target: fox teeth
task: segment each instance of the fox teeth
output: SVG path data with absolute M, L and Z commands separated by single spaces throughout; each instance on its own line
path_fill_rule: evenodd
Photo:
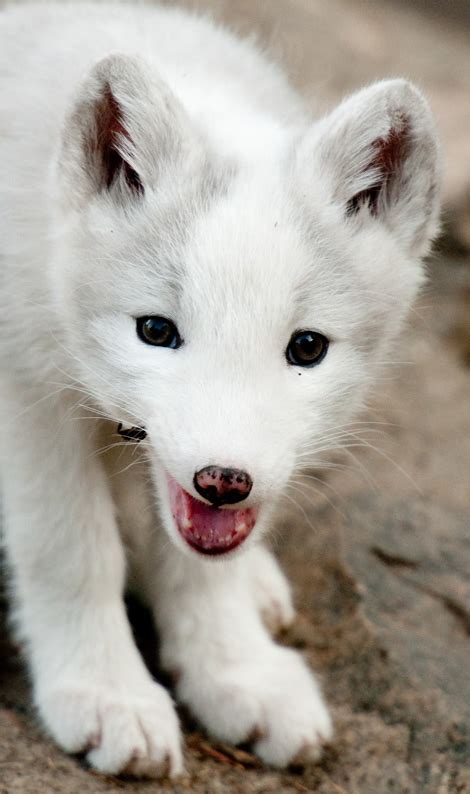
M 245 531 L 246 531 L 246 525 L 244 522 L 239 524 L 235 527 L 235 531 L 238 533 L 241 533 Z
M 184 518 L 182 522 L 182 527 L 185 529 L 190 529 L 193 527 L 193 523 L 191 519 L 185 518 Z

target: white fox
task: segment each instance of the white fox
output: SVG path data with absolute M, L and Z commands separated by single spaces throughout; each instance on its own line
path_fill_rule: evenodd
M 65 751 L 86 753 L 89 763 L 102 772 L 176 776 L 183 768 L 180 728 L 171 697 L 149 674 L 133 642 L 122 599 L 126 586 L 135 587 L 151 609 L 161 640 L 161 664 L 175 676 L 175 693 L 211 735 L 235 743 L 250 740 L 264 762 L 282 767 L 296 759 L 316 759 L 333 729 L 317 683 L 298 653 L 274 643 L 262 619 L 288 624 L 294 615 L 288 584 L 262 541 L 268 534 L 289 483 L 355 415 L 423 279 L 421 260 L 438 226 L 439 155 L 432 115 L 419 91 L 402 79 L 376 83 L 347 99 L 327 117 L 315 123 L 280 71 L 256 48 L 204 18 L 176 9 L 144 6 L 35 3 L 0 11 L 0 414 L 2 425 L 1 481 L 5 547 L 11 571 L 15 622 L 29 661 L 37 709 L 47 730 Z M 143 441 L 128 466 L 99 450 L 115 440 L 117 422 Z

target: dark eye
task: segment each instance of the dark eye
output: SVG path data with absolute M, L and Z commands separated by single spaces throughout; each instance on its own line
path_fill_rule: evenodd
M 145 316 L 137 319 L 136 323 L 137 333 L 140 339 L 147 344 L 157 346 L 175 349 L 181 346 L 182 340 L 176 327 L 172 321 L 160 316 Z
M 312 331 L 299 331 L 292 335 L 292 336 L 286 351 L 286 356 L 289 363 L 293 365 L 304 367 L 311 367 L 320 363 L 326 355 L 328 349 L 329 343 L 328 339 L 318 332 Z

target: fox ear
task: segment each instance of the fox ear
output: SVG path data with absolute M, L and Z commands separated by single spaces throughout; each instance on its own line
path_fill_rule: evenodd
M 65 125 L 59 162 L 61 177 L 68 196 L 78 207 L 97 194 L 107 195 L 121 204 L 143 196 L 147 188 L 154 185 L 164 164 L 178 157 L 185 131 L 190 126 L 182 108 L 167 86 L 146 69 L 138 59 L 119 55 L 112 55 L 97 63 L 81 86 Z
M 440 169 L 439 152 L 433 118 L 426 101 L 419 91 L 405 80 L 393 80 L 378 83 L 360 91 L 346 100 L 330 115 L 321 121 L 312 131 L 314 140 L 303 142 L 302 163 L 308 155 L 305 146 L 313 153 L 315 175 L 319 185 L 326 187 L 327 200 L 341 204 L 346 218 L 383 222 L 411 254 L 419 256 L 425 253 L 438 228 Z

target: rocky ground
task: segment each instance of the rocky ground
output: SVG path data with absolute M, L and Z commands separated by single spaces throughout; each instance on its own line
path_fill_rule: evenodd
M 189 791 L 201 794 L 272 792 L 317 792 L 321 794 L 463 794 L 470 791 L 470 539 L 469 527 L 470 421 L 470 260 L 446 252 L 430 264 L 430 281 L 397 354 L 391 378 L 381 383 L 350 456 L 342 460 L 348 468 L 331 471 L 305 510 L 292 517 L 279 536 L 278 553 L 294 586 L 299 614 L 296 623 L 281 641 L 296 645 L 320 674 L 335 717 L 336 739 L 319 766 L 297 767 L 281 774 L 261 767 L 250 753 L 214 743 L 204 737 L 185 714 L 187 777 L 177 784 L 138 783 L 91 774 L 80 762 L 62 755 L 41 733 L 31 712 L 27 679 L 18 653 L 4 630 L 0 630 L 0 794 L 53 794 Z M 446 205 L 460 208 L 459 222 L 451 224 L 448 237 L 454 249 L 465 250 L 465 180 L 470 173 L 469 101 L 462 98 L 470 80 L 470 50 L 466 32 L 382 3 L 299 0 L 230 0 L 213 1 L 211 5 L 242 29 L 256 28 L 290 67 L 293 77 L 308 97 L 323 106 L 349 87 L 385 74 L 407 73 L 427 87 L 442 123 L 452 166 L 446 170 Z M 134 607 L 132 612 L 139 637 L 149 637 L 147 617 Z M 445 107 L 455 112 L 451 122 Z

